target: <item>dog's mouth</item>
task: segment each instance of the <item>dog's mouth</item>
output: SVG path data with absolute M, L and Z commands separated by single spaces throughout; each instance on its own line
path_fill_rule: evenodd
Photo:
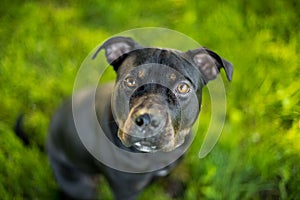
M 119 129 L 118 136 L 124 146 L 128 147 L 132 147 L 136 150 L 140 152 L 149 153 L 153 153 L 159 151 L 163 149 L 165 144 L 163 135 L 164 137 L 163 133 L 158 133 L 158 134 L 154 136 L 148 137 L 143 138 L 134 136 L 132 134 L 128 134 L 120 130 Z M 171 138 L 167 139 L 170 140 L 171 140 Z
M 133 147 L 139 151 L 147 153 L 151 152 L 155 152 L 158 151 L 158 150 L 157 146 L 153 145 L 152 146 L 150 142 L 142 141 L 138 141 L 140 142 L 135 142 L 133 145 Z

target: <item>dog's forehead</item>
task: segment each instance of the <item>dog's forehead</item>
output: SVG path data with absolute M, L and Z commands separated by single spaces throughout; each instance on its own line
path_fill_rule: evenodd
M 174 70 L 181 74 L 182 76 L 192 80 L 192 82 L 197 83 L 200 77 L 200 73 L 198 69 L 194 66 L 192 60 L 184 53 L 178 50 L 171 49 L 155 48 L 146 48 L 142 49 L 135 50 L 127 54 L 126 58 L 123 62 L 119 70 L 118 74 L 126 74 L 137 70 L 133 70 L 136 68 L 143 69 L 142 65 L 146 65 L 150 64 L 154 66 L 159 66 L 160 64 L 161 68 L 156 67 L 150 68 L 144 68 L 144 70 L 138 70 L 139 76 L 143 76 L 152 74 L 167 73 L 169 74 L 171 79 L 176 79 L 176 74 L 174 74 Z M 166 70 L 168 68 L 171 70 Z

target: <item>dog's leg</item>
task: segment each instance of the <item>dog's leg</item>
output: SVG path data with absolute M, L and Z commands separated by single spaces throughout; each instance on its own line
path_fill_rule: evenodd
M 154 177 L 153 173 L 141 173 L 143 174 L 135 173 L 129 173 L 118 171 L 114 169 L 108 167 L 104 167 L 103 172 L 107 180 L 111 187 L 113 193 L 116 200 L 133 200 L 137 199 L 138 195 L 151 183 Z
M 74 166 L 69 162 L 65 160 L 60 158 L 59 159 L 52 157 L 54 156 L 49 155 L 51 163 L 51 166 L 54 172 L 55 177 L 60 187 L 64 192 L 64 195 L 68 195 L 68 199 L 96 199 L 97 197 L 97 185 L 99 177 L 95 175 L 86 174 L 80 171 Z

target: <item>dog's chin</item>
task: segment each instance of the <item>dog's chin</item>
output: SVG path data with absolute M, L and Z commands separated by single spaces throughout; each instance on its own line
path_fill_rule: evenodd
M 121 131 L 119 131 L 118 136 L 124 146 L 128 147 L 132 147 L 136 150 L 145 153 L 153 153 L 158 151 L 161 149 L 158 146 L 154 145 L 149 142 L 145 141 L 142 141 L 130 142 L 128 138 L 128 135 L 124 133 Z
M 151 145 L 150 143 L 143 141 L 138 141 L 140 142 L 135 142 L 132 146 L 137 150 L 141 152 L 148 153 L 154 153 L 160 150 L 156 147 L 158 146 Z
M 132 145 L 135 149 L 141 152 L 146 153 L 164 152 L 168 152 L 172 151 L 178 147 L 179 145 L 175 147 L 173 146 L 168 146 L 160 148 L 161 147 L 154 146 L 146 142 L 142 141 L 141 142 L 137 142 Z
M 159 151 L 162 152 L 170 152 L 178 148 L 183 145 L 185 141 L 185 137 L 189 131 L 189 129 L 188 129 L 181 132 L 179 133 L 183 133 L 182 132 L 184 133 L 179 135 L 185 135 L 180 138 L 179 136 L 180 140 L 179 141 L 177 137 L 177 140 L 175 141 L 171 140 L 166 144 L 164 146 L 160 147 L 153 145 L 150 143 L 146 141 L 141 141 L 135 142 L 132 146 L 137 150 L 141 152 L 148 153 L 154 153 Z
M 119 129 L 118 136 L 123 145 L 127 147 L 132 147 L 136 150 L 140 152 L 147 153 L 154 153 L 159 151 L 164 152 L 168 152 L 173 150 L 177 147 L 175 147 L 172 139 L 168 140 L 165 144 L 163 143 L 158 144 L 145 140 L 146 139 L 140 140 L 136 139 L 136 138 L 129 135 L 120 130 Z

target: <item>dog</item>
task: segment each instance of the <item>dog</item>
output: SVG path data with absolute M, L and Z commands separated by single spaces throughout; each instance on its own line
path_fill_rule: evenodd
M 105 50 L 105 56 L 107 61 L 113 68 L 117 75 L 115 82 L 101 85 L 97 88 L 84 90 L 75 94 L 58 109 L 51 121 L 46 147 L 51 166 L 59 186 L 66 195 L 75 199 L 97 199 L 98 175 L 102 175 L 107 179 L 116 200 L 136 199 L 140 192 L 157 177 L 167 175 L 178 163 L 184 152 L 189 146 L 191 139 L 191 128 L 197 119 L 200 111 L 202 88 L 210 81 L 216 78 L 222 68 L 226 71 L 227 80 L 231 81 L 233 72 L 233 65 L 214 52 L 203 47 L 185 52 L 173 49 L 169 49 L 149 47 L 144 47 L 129 37 L 118 36 L 109 39 L 99 47 L 93 57 L 94 60 L 100 51 Z

